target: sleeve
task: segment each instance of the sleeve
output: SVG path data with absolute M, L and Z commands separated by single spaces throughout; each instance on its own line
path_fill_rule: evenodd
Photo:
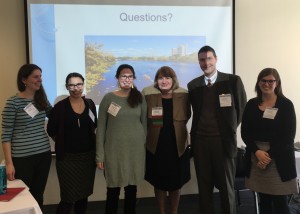
M 93 120 L 94 128 L 97 128 L 97 118 L 96 107 L 94 101 L 91 99 L 85 98 L 86 101 L 90 110 L 91 110 L 95 118 L 94 122 Z
M 98 112 L 98 116 L 97 125 L 98 127 L 96 133 L 96 161 L 97 163 L 102 162 L 104 162 L 105 156 L 104 151 L 104 147 L 106 136 L 107 127 L 108 117 L 107 112 L 109 105 L 109 100 L 107 96 L 108 95 L 104 96 L 100 104 Z
M 13 99 L 8 99 L 2 113 L 2 143 L 9 142 L 13 141 L 12 140 L 13 132 L 14 132 L 15 120 L 17 111 L 15 101 L 14 103 Z
M 144 95 L 143 97 L 143 101 L 141 105 L 142 105 L 141 110 L 141 119 L 140 119 L 144 129 L 145 135 L 147 135 L 147 105 Z
M 251 132 L 252 128 L 251 127 L 251 121 L 250 123 L 253 114 L 252 113 L 253 106 L 252 103 L 254 103 L 250 100 L 246 105 L 246 107 L 245 107 L 242 119 L 241 128 L 241 135 L 242 139 L 246 145 L 247 146 L 247 150 L 252 151 L 250 152 L 255 153 L 258 149 L 258 148 L 254 142 L 252 133 Z
M 45 111 L 46 113 L 46 115 L 49 119 L 50 113 L 51 115 L 52 106 L 48 100 L 47 101 L 47 107 Z
M 48 117 L 47 130 L 48 135 L 55 141 L 56 136 L 58 133 L 59 128 L 60 130 L 60 114 L 61 108 L 59 108 L 59 103 L 57 103 L 51 111 Z
M 272 145 L 269 151 L 267 152 L 269 153 L 271 157 L 275 157 L 279 155 L 284 154 L 284 151 L 293 150 L 294 148 L 294 140 L 296 132 L 296 116 L 294 107 L 293 103 L 289 100 L 286 101 L 288 102 L 281 103 L 283 104 L 279 107 L 278 114 L 280 110 L 281 111 L 282 111 L 280 115 L 278 115 L 278 124 L 280 124 L 280 128 L 279 129 L 275 134 L 274 141 L 270 143 Z
M 237 116 L 237 125 L 241 124 L 243 112 L 247 102 L 247 98 L 243 83 L 242 82 L 241 78 L 239 76 L 235 76 L 237 77 L 235 84 L 235 89 L 234 91 L 235 95 L 234 100 L 235 98 L 235 105 Z
M 186 104 L 187 105 L 186 109 L 187 107 L 187 118 L 190 119 L 191 115 L 191 108 L 190 97 L 188 93 L 188 99 L 186 100 L 188 100 Z
M 97 116 L 95 103 L 91 100 L 92 104 L 92 111 L 95 117 L 95 122 L 94 125 L 95 123 L 95 128 L 97 128 Z
M 146 93 L 146 91 L 145 93 L 146 89 L 144 87 L 141 93 L 144 97 Z

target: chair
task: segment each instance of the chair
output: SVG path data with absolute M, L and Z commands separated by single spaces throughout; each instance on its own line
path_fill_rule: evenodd
M 237 194 L 237 205 L 240 206 L 241 206 L 240 192 L 242 190 L 248 190 L 245 185 L 245 165 L 244 160 L 245 150 L 241 148 L 238 148 L 237 156 L 235 160 L 236 164 L 236 173 L 235 177 L 234 188 Z M 253 192 L 254 201 L 255 213 L 258 214 L 259 214 L 259 209 L 258 196 L 256 192 Z
M 289 206 L 294 198 L 294 194 L 292 194 L 288 196 L 288 204 Z M 299 178 L 297 178 L 297 182 L 298 192 L 300 192 L 300 185 Z

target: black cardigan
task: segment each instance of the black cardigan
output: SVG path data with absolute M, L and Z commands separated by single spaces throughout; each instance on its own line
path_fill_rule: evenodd
M 246 159 L 247 163 L 246 176 L 250 177 L 251 161 L 251 153 L 255 153 L 258 149 L 254 141 L 261 141 L 270 142 L 270 149 L 268 152 L 270 156 L 275 162 L 282 181 L 287 181 L 297 177 L 295 161 L 294 141 L 296 130 L 296 117 L 293 103 L 287 98 L 278 96 L 274 108 L 278 108 L 278 111 L 274 119 L 270 119 L 262 118 L 263 112 L 258 107 L 258 101 L 256 97 L 248 101 L 244 111 L 241 127 L 241 132 L 242 138 L 246 145 Z
M 64 119 L 65 107 L 67 103 L 68 101 L 69 103 L 69 97 L 68 97 L 63 100 L 57 103 L 52 110 L 49 119 L 47 126 L 47 130 L 48 134 L 55 142 L 55 150 L 56 156 L 58 160 L 62 160 L 64 156 Z M 93 136 L 93 141 L 96 145 L 96 141 L 95 130 L 97 126 L 97 119 L 96 108 L 94 103 L 91 99 L 83 98 L 86 106 L 88 106 L 90 110 L 91 110 L 95 117 L 94 123 L 91 119 L 90 122 L 90 128 L 91 136 Z

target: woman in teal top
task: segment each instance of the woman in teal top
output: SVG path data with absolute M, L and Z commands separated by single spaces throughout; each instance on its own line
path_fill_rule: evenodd
M 17 83 L 19 92 L 14 96 L 10 97 L 7 101 L 2 114 L 2 143 L 6 164 L 7 177 L 9 180 L 20 179 L 28 186 L 30 191 L 42 209 L 43 201 L 43 195 L 47 180 L 51 162 L 51 157 L 49 140 L 45 130 L 45 117 L 49 115 L 51 108 L 52 108 L 48 101 L 42 85 L 42 70 L 37 65 L 31 64 L 24 64 L 19 70 L 17 78 Z
M 147 122 L 146 121 L 146 103 L 142 95 L 133 84 L 135 77 L 135 73 L 133 67 L 126 64 L 122 64 L 117 69 L 116 76 L 119 86 L 119 90 L 106 94 L 100 104 L 98 118 L 98 127 L 96 135 L 96 159 L 98 168 L 104 170 L 107 186 L 106 214 L 116 214 L 118 209 L 118 203 L 121 186 L 125 188 L 125 197 L 124 214 L 135 214 L 136 194 L 137 189 L 136 185 L 140 183 L 144 178 L 145 164 L 145 149 Z

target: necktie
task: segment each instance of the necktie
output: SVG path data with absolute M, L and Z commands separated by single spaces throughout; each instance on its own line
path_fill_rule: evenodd
M 212 85 L 211 79 L 207 79 L 207 87 L 211 87 Z

